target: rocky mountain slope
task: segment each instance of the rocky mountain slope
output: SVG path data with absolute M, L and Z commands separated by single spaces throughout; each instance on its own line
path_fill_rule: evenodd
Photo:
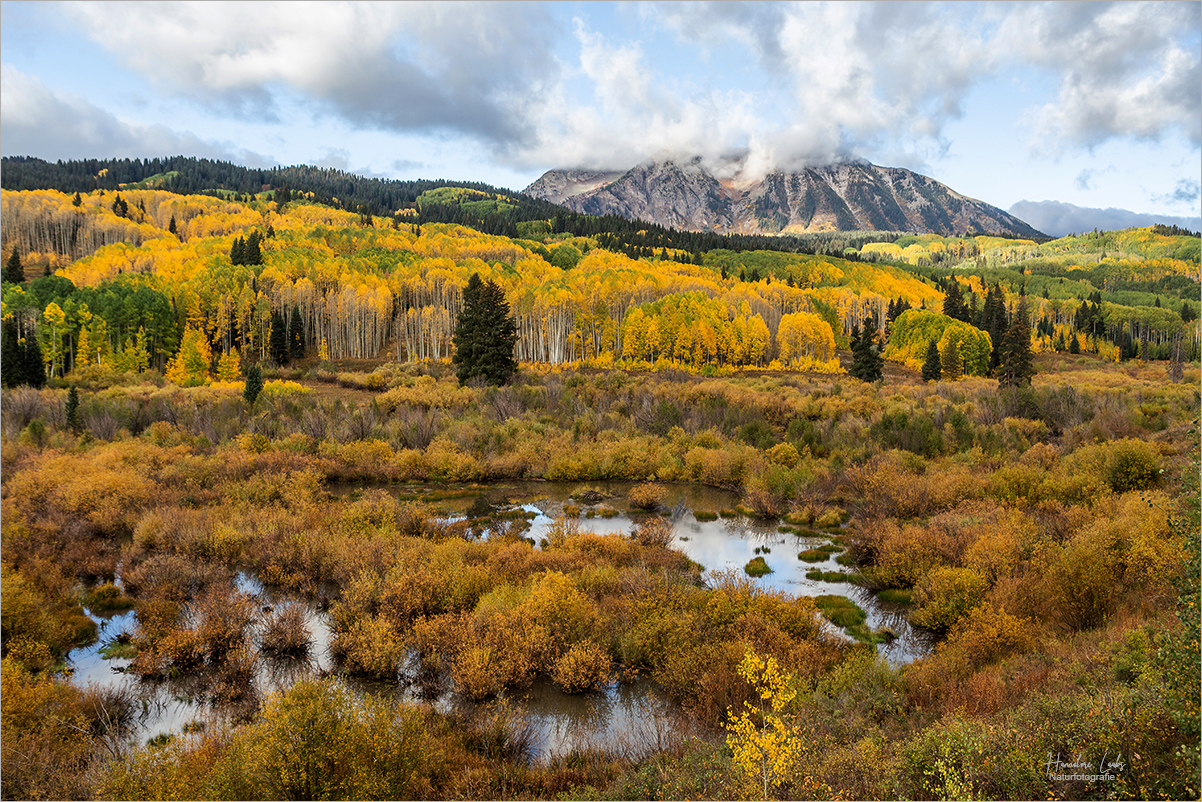
M 774 171 L 759 179 L 748 179 L 735 171 L 732 178 L 718 179 L 698 157 L 690 160 L 651 159 L 625 172 L 551 170 L 524 190 L 527 195 L 562 205 L 579 212 L 596 215 L 612 214 L 691 231 L 711 231 L 724 234 L 790 234 L 829 230 L 891 230 L 952 235 L 968 232 L 1038 237 L 1041 233 L 1003 210 L 965 196 L 932 179 L 906 169 L 882 167 L 865 162 L 848 162 L 790 172 Z

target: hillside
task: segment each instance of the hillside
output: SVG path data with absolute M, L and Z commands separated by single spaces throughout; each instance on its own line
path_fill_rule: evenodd
M 519 224 L 523 235 L 510 237 L 451 223 L 421 222 L 431 206 L 448 216 L 505 215 L 510 204 L 480 189 L 443 187 L 418 195 L 412 214 L 382 217 L 336 209 L 305 198 L 282 202 L 272 190 L 238 199 L 138 189 L 73 196 L 51 190 L 3 193 L 2 234 L 6 261 L 16 248 L 28 281 L 4 283 L 5 314 L 20 336 L 36 333 L 48 375 L 59 378 L 89 365 L 109 371 L 129 362 L 169 372 L 181 358 L 193 366 L 186 381 L 209 381 L 221 356 L 233 353 L 235 374 L 250 363 L 292 359 L 273 350 L 273 332 L 286 326 L 298 354 L 357 359 L 447 359 L 462 288 L 476 271 L 502 287 L 519 323 L 518 359 L 528 363 L 645 366 L 670 363 L 706 373 L 761 366 L 841 371 L 836 354 L 868 314 L 885 330 L 903 308 L 941 309 L 953 284 L 963 294 L 964 321 L 977 327 L 991 286 L 1011 311 L 1025 292 L 1038 349 L 1065 350 L 1072 346 L 1111 358 L 1167 359 L 1180 331 L 1187 356 L 1197 349 L 1196 317 L 1199 282 L 1197 240 L 1140 230 L 1039 243 L 994 237 L 950 238 L 928 235 L 863 243 L 844 257 L 761 250 L 632 247 L 606 231 L 587 237 L 555 232 L 557 217 Z M 257 262 L 238 259 L 239 243 L 256 237 Z
M 787 172 L 776 170 L 761 178 L 747 178 L 736 172 L 729 178 L 718 178 L 697 157 L 691 160 L 652 159 L 623 172 L 550 171 L 524 191 L 529 195 L 593 215 L 611 214 L 689 230 L 736 234 L 798 234 L 835 230 L 877 230 L 954 235 L 972 232 L 1008 236 L 1042 237 L 1037 230 L 1000 209 L 959 194 L 939 182 L 906 169 L 882 167 L 859 161 Z

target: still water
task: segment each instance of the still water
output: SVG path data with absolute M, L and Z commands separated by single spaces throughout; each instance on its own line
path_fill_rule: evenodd
M 766 588 L 806 596 L 833 594 L 848 597 L 865 610 L 870 628 L 888 627 L 897 637 L 890 643 L 878 645 L 879 653 L 892 664 L 911 662 L 932 648 L 929 634 L 910 625 L 900 608 L 878 601 L 873 593 L 854 585 L 806 579 L 809 570 L 846 571 L 831 554 L 825 562 L 809 563 L 797 558 L 800 551 L 828 542 L 825 538 L 780 532 L 779 523 L 735 515 L 710 521 L 698 520 L 695 512 L 731 511 L 740 501 L 736 493 L 691 485 L 668 486 L 662 509 L 673 525 L 673 546 L 705 567 L 704 580 L 721 571 L 738 571 L 755 556 L 763 556 L 772 572 L 752 581 Z M 650 679 L 641 678 L 590 694 L 564 694 L 546 681 L 509 694 L 502 700 L 521 715 L 532 732 L 533 754 L 540 760 L 578 748 L 604 747 L 638 755 L 670 744 L 691 728 L 687 718 Z M 121 633 L 134 631 L 137 616 L 130 612 L 109 616 L 92 615 L 100 629 L 96 644 L 71 651 L 69 658 L 77 685 L 97 684 L 126 691 L 137 703 L 136 737 L 143 742 L 160 734 L 174 734 L 238 713 L 209 701 L 205 683 L 194 678 L 148 681 L 123 672 L 129 659 L 103 659 L 99 650 Z M 579 483 L 515 482 L 476 488 L 385 486 L 403 500 L 422 500 L 447 517 L 459 517 L 478 499 L 503 508 L 522 508 L 534 515 L 528 535 L 539 542 L 566 507 L 578 507 L 580 531 L 628 534 L 646 515 L 627 510 L 626 496 L 631 483 L 591 483 L 586 487 L 605 498 L 591 505 L 573 497 L 583 489 Z M 237 588 L 254 596 L 265 609 L 289 603 L 301 604 L 311 639 L 310 655 L 304 661 L 259 657 L 254 680 L 257 698 L 288 688 L 299 678 L 333 673 L 336 668 L 329 649 L 331 634 L 327 616 L 308 601 L 275 591 L 244 572 L 236 575 Z M 412 698 L 408 689 L 383 689 L 347 680 L 348 685 L 365 691 Z M 448 693 L 433 702 L 442 709 L 471 705 Z M 365 488 L 345 485 L 331 488 L 336 495 L 351 495 Z M 613 517 L 598 517 L 599 510 L 608 510 Z

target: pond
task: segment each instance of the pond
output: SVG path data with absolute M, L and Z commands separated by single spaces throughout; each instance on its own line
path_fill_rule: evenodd
M 877 645 L 880 654 L 893 665 L 913 661 L 932 649 L 930 634 L 908 624 L 902 608 L 879 601 L 872 592 L 849 583 L 832 583 L 805 577 L 811 571 L 845 571 L 832 551 L 821 562 L 804 562 L 798 553 L 830 541 L 820 534 L 782 532 L 779 521 L 763 521 L 731 513 L 741 499 L 729 491 L 691 485 L 666 485 L 661 509 L 673 526 L 672 546 L 705 567 L 703 580 L 722 570 L 742 573 L 745 563 L 761 555 L 772 572 L 751 581 L 767 588 L 805 596 L 840 595 L 855 601 L 866 613 L 869 629 L 889 628 L 897 638 Z M 544 681 L 503 696 L 501 701 L 524 722 L 533 755 L 540 760 L 578 748 L 603 747 L 634 756 L 674 743 L 692 728 L 686 715 L 649 679 L 642 677 L 591 694 L 566 694 Z M 423 500 L 448 518 L 461 517 L 474 503 L 523 509 L 532 515 L 529 536 L 539 542 L 566 510 L 582 531 L 629 534 L 647 514 L 629 510 L 626 498 L 632 483 L 590 483 L 590 504 L 580 502 L 581 483 L 511 482 L 482 487 L 382 486 L 402 500 Z M 236 706 L 213 705 L 202 677 L 187 677 L 150 681 L 123 672 L 131 660 L 103 657 L 100 650 L 122 632 L 132 632 L 136 625 L 135 612 L 106 616 L 89 613 L 100 629 L 96 643 L 69 653 L 74 681 L 81 686 L 96 684 L 125 694 L 135 702 L 134 735 L 142 742 L 160 735 L 181 732 L 239 714 Z M 327 616 L 313 602 L 267 587 L 247 573 L 236 575 L 237 588 L 255 597 L 265 612 L 281 604 L 300 603 L 311 638 L 310 656 L 300 661 L 259 656 L 254 675 L 255 698 L 288 688 L 299 678 L 336 673 L 330 650 L 331 632 Z M 408 686 L 383 686 L 343 679 L 350 686 L 364 692 L 393 694 L 402 699 L 414 698 Z M 433 701 L 438 708 L 472 710 L 476 706 L 449 693 Z M 352 496 L 366 488 L 361 485 L 332 486 L 335 496 Z M 720 511 L 729 516 L 703 520 Z

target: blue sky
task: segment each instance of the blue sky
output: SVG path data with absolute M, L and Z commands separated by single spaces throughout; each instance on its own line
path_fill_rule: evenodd
M 548 169 L 567 167 L 626 168 L 657 154 L 699 155 L 712 160 L 742 149 L 749 172 L 856 157 L 920 171 L 967 195 L 1010 210 L 1049 233 L 1150 222 L 1153 218 L 1200 228 L 1202 93 L 1202 5 L 1196 2 L 1137 3 L 431 3 L 92 3 L 4 2 L 0 6 L 0 153 L 53 159 L 196 155 L 256 166 L 315 164 L 381 177 L 471 179 L 520 190 Z

